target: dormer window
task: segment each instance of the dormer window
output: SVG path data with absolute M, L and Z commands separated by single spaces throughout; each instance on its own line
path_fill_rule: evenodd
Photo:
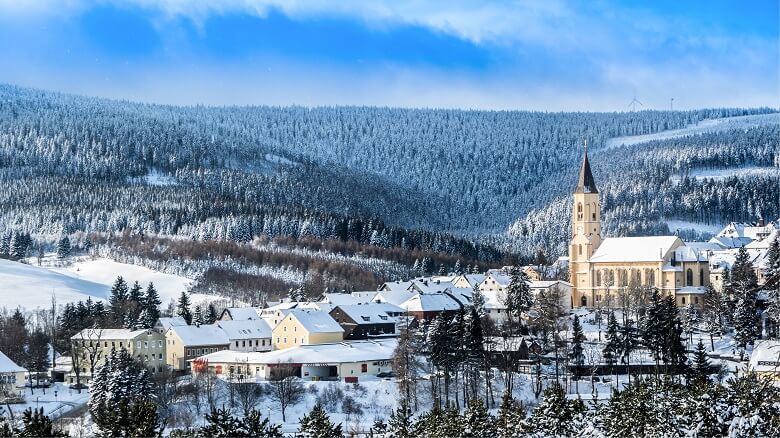
M 360 317 L 364 320 L 363 321 L 367 322 L 370 321 L 370 317 L 366 316 L 362 316 Z

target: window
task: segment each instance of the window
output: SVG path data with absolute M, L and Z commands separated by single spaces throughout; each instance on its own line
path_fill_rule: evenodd
M 361 319 L 366 322 L 370 321 L 370 317 L 366 316 L 361 316 Z
M 578 254 L 581 255 L 582 255 L 582 245 L 578 245 Z
M 688 268 L 686 272 L 686 286 L 693 286 L 693 273 L 692 269 Z
M 686 300 L 685 297 L 683 297 L 682 296 L 681 301 L 684 306 L 686 304 Z
M 238 347 L 239 346 L 239 342 L 237 339 L 235 342 L 235 346 Z
M 704 286 L 704 271 L 705 270 L 701 269 L 699 271 L 699 286 Z
M 148 341 L 144 341 L 144 348 L 148 348 L 149 346 L 149 345 Z
M 365 364 L 361 364 L 361 372 L 366 373 L 368 372 L 367 365 L 367 364 L 363 363 Z
M 699 303 L 699 299 L 698 297 L 694 297 L 695 303 L 696 304 L 698 305 Z

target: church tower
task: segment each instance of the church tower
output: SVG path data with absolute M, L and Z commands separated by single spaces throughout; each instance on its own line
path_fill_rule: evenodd
M 600 207 L 598 191 L 591 170 L 587 154 L 587 145 L 586 145 L 584 157 L 580 170 L 578 181 L 573 194 L 572 227 L 572 238 L 570 242 L 569 251 L 570 280 L 574 288 L 573 292 L 574 306 L 587 305 L 591 298 L 587 297 L 593 286 L 591 279 L 589 260 L 602 241 L 600 219 Z

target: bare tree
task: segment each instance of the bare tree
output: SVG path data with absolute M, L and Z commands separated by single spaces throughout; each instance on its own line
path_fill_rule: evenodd
M 238 400 L 238 403 L 246 417 L 253 410 L 261 398 L 262 394 L 260 386 L 249 377 L 249 369 L 248 365 L 243 365 L 242 370 L 240 370 L 234 382 L 229 383 L 235 388 L 233 389 Z
M 392 364 L 392 368 L 398 383 L 400 392 L 404 402 L 408 404 L 413 398 L 414 404 L 414 409 L 418 410 L 417 383 L 420 361 L 417 355 L 420 349 L 416 342 L 416 337 L 414 331 L 409 325 L 409 318 L 407 317 L 400 329 L 398 343 L 393 354 Z
M 204 370 L 204 371 L 197 373 L 195 387 L 194 389 L 197 391 L 197 397 L 199 398 L 201 393 L 204 394 L 209 410 L 212 411 L 216 409 L 220 398 L 220 395 L 218 391 L 218 378 L 214 372 L 209 369 Z M 199 399 L 198 404 L 201 403 Z
M 94 377 L 96 367 L 101 358 L 102 352 L 100 345 L 101 337 L 102 339 L 103 330 L 98 328 L 88 328 L 79 332 L 79 339 L 76 340 L 76 343 L 80 342 L 83 349 L 86 354 L 86 360 L 88 361 L 90 369 L 90 377 Z
M 279 404 L 283 417 L 283 421 L 286 421 L 286 410 L 289 406 L 297 404 L 302 400 L 305 390 L 300 379 L 297 375 L 295 368 L 287 364 L 278 363 L 271 373 L 270 386 L 270 399 Z

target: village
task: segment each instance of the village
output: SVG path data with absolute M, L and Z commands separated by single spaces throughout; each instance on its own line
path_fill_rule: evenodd
M 682 362 L 707 361 L 718 378 L 750 371 L 772 382 L 780 379 L 778 300 L 780 269 L 780 222 L 730 223 L 707 242 L 685 242 L 677 236 L 627 237 L 602 237 L 598 193 L 586 154 L 573 195 L 572 231 L 569 254 L 548 265 L 507 266 L 474 273 L 466 269 L 383 283 L 374 291 L 326 292 L 317 300 L 286 299 L 259 307 L 227 307 L 207 317 L 191 311 L 184 293 L 175 314 L 157 317 L 145 327 L 129 328 L 96 325 L 82 329 L 70 337 L 70 355 L 59 355 L 46 375 L 29 372 L 0 353 L 0 380 L 7 405 L 36 406 L 50 385 L 69 395 L 68 406 L 58 405 L 46 413 L 60 416 L 83 403 L 107 361 L 116 360 L 119 350 L 146 367 L 149 374 L 175 382 L 209 381 L 206 391 L 219 392 L 216 382 L 228 385 L 280 385 L 293 379 L 310 384 L 334 382 L 357 385 L 398 382 L 392 393 L 413 388 L 415 404 L 426 390 L 429 403 L 458 404 L 457 372 L 434 360 L 437 329 L 450 346 L 471 342 L 478 335 L 485 377 L 471 377 L 463 368 L 463 400 L 467 400 L 466 379 L 484 380 L 484 397 L 490 410 L 497 406 L 494 394 L 504 393 L 530 404 L 553 381 L 562 381 L 568 398 L 603 400 L 629 383 L 632 374 L 658 374 L 658 355 L 637 345 L 624 349 L 628 334 L 620 338 L 616 331 L 643 324 L 644 318 L 667 297 L 674 306 L 684 350 Z M 301 398 L 276 396 L 284 423 L 289 408 Z M 415 363 L 434 363 L 411 372 L 401 358 L 412 347 Z M 408 382 L 410 378 L 431 381 L 431 388 Z M 739 317 L 749 311 L 747 328 Z M 457 379 L 450 385 L 450 372 Z M 475 385 L 473 396 L 480 397 Z

